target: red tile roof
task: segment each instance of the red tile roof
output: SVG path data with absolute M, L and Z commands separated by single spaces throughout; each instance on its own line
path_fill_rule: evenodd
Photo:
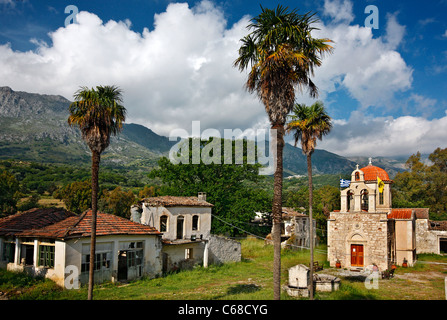
M 377 177 L 379 177 L 382 181 L 387 182 L 392 182 L 392 181 L 389 177 L 388 173 L 383 169 L 372 165 L 369 165 L 365 167 L 360 169 L 364 174 L 364 180 L 367 181 L 377 181 Z
M 414 208 L 415 216 L 416 214 L 416 219 L 429 219 L 429 208 Z
M 73 215 L 68 216 L 66 219 L 47 225 L 41 228 L 31 228 L 25 229 L 21 232 L 17 232 L 15 235 L 19 237 L 34 237 L 58 239 L 85 237 L 89 237 L 91 233 L 91 225 L 92 213 L 90 209 L 79 216 Z M 162 234 L 154 228 L 131 221 L 114 215 L 98 212 L 97 219 L 96 236 L 115 235 L 145 235 L 149 234 L 158 235 Z
M 30 210 L 19 213 L 0 219 L 0 235 L 5 236 L 12 236 L 23 231 L 33 229 L 39 229 L 56 223 L 71 217 L 75 217 L 77 216 L 73 213 L 61 208 L 47 208 L 43 209 L 35 208 Z
M 309 217 L 306 214 L 300 213 L 291 208 L 287 207 L 282 207 L 282 213 L 284 218 L 297 217 Z
M 134 222 L 124 218 L 115 215 L 98 212 L 97 217 L 97 225 L 96 236 L 109 235 L 141 235 L 150 234 L 161 235 L 161 233 L 153 227 Z M 67 235 L 69 237 L 90 236 L 91 230 L 92 211 L 90 210 L 83 214 L 79 220 L 69 231 Z
M 413 213 L 414 209 L 409 209 L 405 208 L 407 209 L 392 209 L 390 213 L 388 215 L 388 219 L 407 219 L 409 220 L 413 218 Z
M 434 221 L 430 220 L 429 223 L 429 230 L 443 231 L 447 231 L 447 221 Z
M 151 197 L 143 199 L 144 203 L 150 206 L 158 206 L 171 207 L 178 206 L 199 207 L 213 207 L 212 204 L 203 200 L 199 200 L 198 197 L 193 197 L 171 196 L 161 196 L 157 197 Z

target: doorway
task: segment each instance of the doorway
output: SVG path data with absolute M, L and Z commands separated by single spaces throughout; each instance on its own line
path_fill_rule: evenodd
M 128 270 L 127 267 L 127 251 L 119 251 L 118 260 L 118 281 L 126 281 L 127 279 Z
M 447 238 L 440 238 L 439 241 L 439 246 L 440 254 L 447 254 Z
M 351 247 L 351 266 L 358 267 L 363 267 L 364 265 L 364 246 L 362 245 L 356 244 L 352 244 Z
M 176 238 L 179 239 L 183 239 L 183 232 L 184 218 L 183 216 L 179 216 L 177 219 L 177 223 Z

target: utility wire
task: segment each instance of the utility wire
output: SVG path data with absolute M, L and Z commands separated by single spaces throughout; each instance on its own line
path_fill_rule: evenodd
M 265 241 L 267 240 L 269 240 L 264 237 L 259 236 L 243 229 L 235 225 L 228 222 L 213 214 L 211 214 L 211 215 L 224 223 L 225 223 L 245 233 L 253 236 L 260 239 Z M 318 253 L 324 254 L 328 254 L 326 250 L 318 249 L 314 248 L 314 251 Z M 310 247 L 300 246 L 292 244 L 287 245 L 289 246 L 304 249 L 310 249 Z

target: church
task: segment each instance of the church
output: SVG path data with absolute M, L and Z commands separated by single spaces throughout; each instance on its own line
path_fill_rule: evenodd
M 375 264 L 382 270 L 390 269 L 392 265 L 401 265 L 405 263 L 410 266 L 416 262 L 418 253 L 435 253 L 439 254 L 445 252 L 447 240 L 447 225 L 445 221 L 435 222 L 429 220 L 429 213 L 427 208 L 392 208 L 392 197 L 391 186 L 393 182 L 385 170 L 373 165 L 370 157 L 369 164 L 359 170 L 359 164 L 351 175 L 350 186 L 341 191 L 341 210 L 331 212 L 327 222 L 328 242 L 328 260 L 333 268 L 339 263 L 344 268 L 361 270 L 366 267 Z

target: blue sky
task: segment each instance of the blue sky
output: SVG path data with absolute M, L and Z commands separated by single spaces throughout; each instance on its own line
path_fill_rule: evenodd
M 80 85 L 116 84 L 123 88 L 128 121 L 144 125 L 167 137 L 174 129 L 181 128 L 191 132 L 191 121 L 201 120 L 201 129 L 256 129 L 269 127 L 262 103 L 242 89 L 246 75 L 231 66 L 237 56 L 238 40 L 244 36 L 249 19 L 260 12 L 260 5 L 271 9 L 278 4 L 316 13 L 321 20 L 320 29 L 314 36 L 332 38 L 335 42 L 334 54 L 324 59 L 322 67 L 316 71 L 314 80 L 320 89 L 320 96 L 334 121 L 334 130 L 317 146 L 344 156 L 406 156 L 417 152 L 430 153 L 437 147 L 446 148 L 447 131 L 447 0 L 430 1 L 429 5 L 407 0 L 386 1 L 382 0 L 258 1 L 169 1 L 165 0 L 143 1 L 66 1 L 0 0 L 0 85 L 11 86 L 13 90 L 62 95 L 69 99 Z M 365 19 L 371 14 L 364 11 L 369 4 L 378 8 L 378 30 L 365 27 Z M 65 8 L 71 4 L 78 8 L 77 24 L 65 25 Z M 297 102 L 314 103 L 308 96 L 297 94 Z

